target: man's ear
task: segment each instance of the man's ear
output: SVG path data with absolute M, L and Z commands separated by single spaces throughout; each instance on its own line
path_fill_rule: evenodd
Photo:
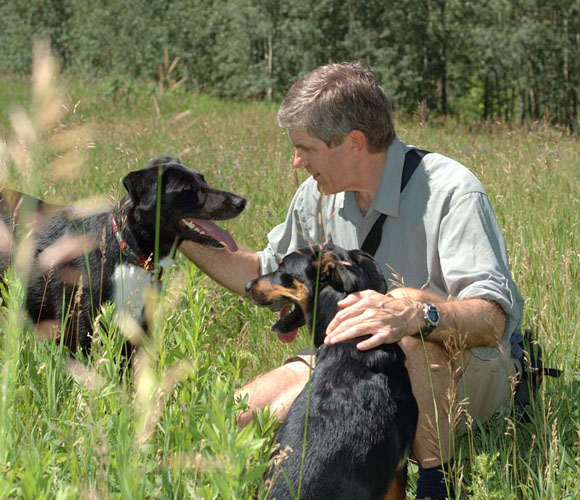
M 367 145 L 367 140 L 365 135 L 362 131 L 358 130 L 351 130 L 348 134 L 351 149 L 355 151 L 360 152 L 365 150 Z

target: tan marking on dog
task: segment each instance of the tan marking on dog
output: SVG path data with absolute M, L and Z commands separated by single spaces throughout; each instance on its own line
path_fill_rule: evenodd
M 336 256 L 330 252 L 324 252 L 322 255 L 320 260 L 321 274 L 323 276 L 327 275 L 331 269 L 333 269 L 337 261 Z
M 295 297 L 300 306 L 305 313 L 308 305 L 309 293 L 306 285 L 295 279 L 294 279 L 293 283 L 296 293 Z
M 399 468 L 396 472 L 393 480 L 389 486 L 389 488 L 383 500 L 404 500 L 406 497 L 407 469 L 407 465 L 405 461 L 404 467 Z
M 254 283 L 251 293 L 258 301 L 264 303 L 273 302 L 280 298 L 284 298 L 293 300 L 297 302 L 303 311 L 307 311 L 308 297 L 308 290 L 306 286 L 298 280 L 294 279 L 292 288 L 287 288 L 280 285 L 272 285 L 270 280 L 264 279 Z

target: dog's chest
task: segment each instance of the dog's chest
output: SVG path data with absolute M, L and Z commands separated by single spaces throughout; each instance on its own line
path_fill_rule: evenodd
M 153 273 L 135 265 L 121 263 L 115 267 L 112 278 L 113 286 L 113 298 L 117 311 L 127 313 L 136 319 L 141 320 L 146 297 L 151 286 L 158 286 Z

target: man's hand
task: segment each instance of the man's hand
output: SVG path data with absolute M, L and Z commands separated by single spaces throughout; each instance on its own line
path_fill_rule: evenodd
M 385 295 L 372 290 L 367 290 L 350 294 L 337 304 L 342 310 L 338 312 L 327 328 L 325 344 L 328 345 L 370 334 L 372 337 L 357 344 L 358 350 L 366 350 L 374 348 L 382 344 L 399 342 L 404 336 L 416 334 L 424 324 L 422 303 L 407 297 L 398 298 L 392 294 Z
M 445 345 L 449 343 L 467 348 L 474 347 L 496 347 L 501 341 L 506 324 L 506 316 L 499 303 L 477 298 L 458 300 L 449 300 L 423 290 L 401 287 L 392 289 L 387 295 L 369 290 L 349 295 L 338 304 L 341 309 L 328 326 L 325 341 L 327 345 L 365 335 L 372 335 L 372 337 L 357 344 L 358 350 L 368 350 L 385 343 L 394 343 L 406 336 L 413 335 L 426 325 L 421 300 L 436 304 L 440 314 L 440 324 L 429 336 L 429 341 L 436 342 Z

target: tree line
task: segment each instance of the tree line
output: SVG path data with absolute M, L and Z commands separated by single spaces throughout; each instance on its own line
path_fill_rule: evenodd
M 412 112 L 419 106 L 440 114 L 454 114 L 474 119 L 528 122 L 544 120 L 576 130 L 579 124 L 580 76 L 580 0 L 289 0 L 26 0 L 3 0 L 0 4 L 0 74 L 30 73 L 32 39 L 37 36 L 49 37 L 64 71 L 81 76 L 182 81 L 193 90 L 228 97 L 278 99 L 298 76 L 327 61 L 364 60 L 374 69 L 398 109 Z

